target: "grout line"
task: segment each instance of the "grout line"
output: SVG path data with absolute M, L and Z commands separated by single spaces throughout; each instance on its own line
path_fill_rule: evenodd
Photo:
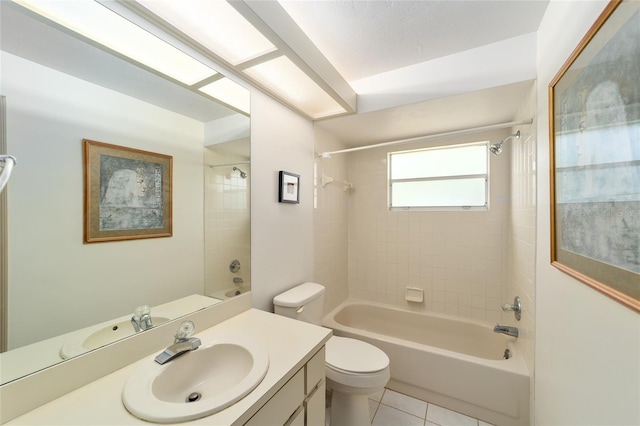
M 379 405 L 385 405 L 385 406 L 396 410 L 401 412 L 412 416 L 423 420 L 426 420 L 426 409 L 425 411 L 425 415 L 423 416 L 417 416 L 416 414 L 406 411 L 405 411 L 400 408 L 380 402 L 378 406 L 379 409 Z M 377 409 L 376 412 L 377 414 Z
M 426 404 L 425 412 L 422 416 L 418 416 L 413 413 L 406 411 L 402 410 L 401 408 L 392 406 L 393 405 L 383 404 L 382 402 L 383 398 L 382 397 L 380 403 L 388 407 L 393 408 L 404 413 L 408 414 L 426 421 L 426 419 L 428 408 L 431 403 L 428 402 L 397 391 L 391 391 L 395 393 L 412 400 L 415 400 L 423 402 Z M 387 390 L 390 390 L 387 387 L 383 393 L 383 397 Z
M 373 416 L 371 419 L 372 423 L 378 412 L 381 404 L 385 406 L 420 419 L 423 420 L 423 425 L 427 426 L 427 417 L 429 409 L 431 405 L 437 405 L 431 403 L 427 401 L 422 400 L 397 392 L 410 398 L 416 399 L 426 403 L 427 405 L 424 415 L 424 417 L 419 417 L 412 413 L 407 412 L 399 408 L 390 405 L 384 404 L 382 402 L 384 395 L 389 389 L 385 387 L 379 401 L 372 400 L 377 404 L 376 409 Z M 476 426 L 480 426 L 480 420 L 476 418 L 472 419 L 476 421 Z M 432 421 L 429 421 L 430 424 L 441 426 L 440 424 Z M 456 412 L 452 410 L 448 411 Z
M 376 402 L 378 403 L 375 404 L 377 404 L 375 409 L 374 412 L 373 416 L 371 418 L 371 422 L 373 422 L 373 418 L 374 420 L 378 412 L 379 408 L 381 404 L 381 403 Z

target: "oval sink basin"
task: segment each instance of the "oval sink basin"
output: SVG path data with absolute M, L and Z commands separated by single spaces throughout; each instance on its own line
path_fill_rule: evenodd
M 144 361 L 128 380 L 123 390 L 122 399 L 127 410 L 135 416 L 144 420 L 159 423 L 169 423 L 193 420 L 213 414 L 232 405 L 247 395 L 262 381 L 268 370 L 269 360 L 267 351 L 255 342 L 237 337 L 221 337 L 207 345 L 185 354 L 163 365 L 157 364 L 152 358 Z
M 72 357 L 111 343 L 132 335 L 136 333 L 130 320 L 123 320 L 101 327 L 96 330 L 80 334 L 77 339 L 70 340 L 63 345 L 60 351 L 60 356 L 64 359 Z M 170 318 L 162 316 L 152 316 L 152 322 L 155 327 L 170 320 Z

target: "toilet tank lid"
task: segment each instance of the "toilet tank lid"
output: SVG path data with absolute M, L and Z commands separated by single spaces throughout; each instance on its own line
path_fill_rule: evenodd
M 273 301 L 274 305 L 284 307 L 299 307 L 324 294 L 325 288 L 323 285 L 311 282 L 306 282 L 295 287 L 285 292 L 274 297 Z

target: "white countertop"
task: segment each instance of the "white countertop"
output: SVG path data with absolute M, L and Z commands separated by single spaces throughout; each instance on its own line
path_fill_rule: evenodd
M 249 338 L 263 345 L 269 353 L 270 361 L 269 369 L 263 381 L 248 395 L 232 406 L 208 417 L 188 422 L 190 424 L 239 425 L 244 423 L 325 344 L 331 335 L 332 330 L 255 309 L 251 309 L 196 334 L 205 346 L 209 340 L 219 334 L 241 336 Z M 6 424 L 11 425 L 123 425 L 151 424 L 131 415 L 124 406 L 121 400 L 121 392 L 127 380 L 140 363 L 152 362 L 156 354 L 153 354 L 14 419 Z

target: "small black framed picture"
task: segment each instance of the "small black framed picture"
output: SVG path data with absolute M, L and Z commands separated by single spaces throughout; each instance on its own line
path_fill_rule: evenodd
M 286 203 L 299 204 L 300 182 L 300 177 L 299 175 L 284 171 L 279 171 L 279 202 Z

